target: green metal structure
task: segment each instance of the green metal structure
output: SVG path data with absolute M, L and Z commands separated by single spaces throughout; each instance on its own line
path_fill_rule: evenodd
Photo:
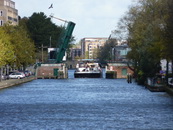
M 64 35 L 62 39 L 62 42 L 60 46 L 59 50 L 56 55 L 56 59 L 55 63 L 62 63 L 63 58 L 65 54 L 65 52 L 67 48 L 71 38 L 73 30 L 74 30 L 75 25 L 76 24 L 72 22 L 68 22 L 67 27 L 66 27 Z

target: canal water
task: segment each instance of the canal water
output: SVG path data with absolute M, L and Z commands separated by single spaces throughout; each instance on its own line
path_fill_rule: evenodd
M 52 79 L 44 80 L 40 79 L 14 87 L 2 90 L 0 90 L 0 129 L 5 130 L 122 130 L 126 129 L 137 130 L 141 129 L 162 130 L 169 130 L 173 129 L 173 98 L 163 92 L 156 92 L 156 93 L 148 91 L 145 87 L 136 85 L 136 83 L 128 84 L 125 79 L 107 79 L 103 78 L 99 79 L 75 79 L 73 76 L 73 70 L 69 70 L 69 79 L 64 79 L 56 80 Z

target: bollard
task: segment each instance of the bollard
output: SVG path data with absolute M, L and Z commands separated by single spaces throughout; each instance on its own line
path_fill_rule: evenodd
M 132 77 L 130 73 L 129 78 L 131 84 L 132 82 Z
M 128 83 L 132 83 L 132 76 L 129 72 L 127 75 L 127 81 Z
M 127 81 L 129 84 L 129 74 L 127 74 Z

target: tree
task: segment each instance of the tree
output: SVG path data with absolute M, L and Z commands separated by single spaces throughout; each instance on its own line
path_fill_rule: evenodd
M 22 27 L 24 26 L 14 26 L 10 25 L 6 24 L 8 25 L 3 26 L 3 31 L 4 29 L 5 33 L 9 35 L 9 39 L 11 44 L 12 44 L 14 53 L 16 59 L 14 63 L 12 64 L 14 65 L 19 68 L 19 67 L 23 66 L 24 68 L 29 64 L 30 64 L 34 63 L 35 59 L 35 48 L 34 44 L 30 38 L 27 31 Z M 9 65 L 11 64 L 9 63 L 8 63 Z
M 117 40 L 115 39 L 108 39 L 103 47 L 99 48 L 101 49 L 96 51 L 98 51 L 98 59 L 101 61 L 110 61 L 112 59 L 111 56 L 111 52 L 112 48 L 114 48 L 117 44 Z
M 14 54 L 14 46 L 11 44 L 9 35 L 6 34 L 2 27 L 0 29 L 0 49 L 1 47 L 0 56 L 0 67 L 1 67 L 9 63 L 11 63 L 15 61 L 16 59 L 15 55 Z
M 84 56 L 85 59 L 89 59 L 89 51 L 86 51 L 85 54 L 85 58 Z
M 128 12 L 120 21 L 118 27 L 114 32 L 115 32 L 119 35 L 125 31 L 127 31 L 127 40 L 131 49 L 127 56 L 130 61 L 133 61 L 134 68 L 134 72 L 137 77 L 138 83 L 143 84 L 146 80 L 147 77 L 152 77 L 158 72 L 159 72 L 160 59 L 162 58 L 162 52 L 163 48 L 162 41 L 163 37 L 161 37 L 161 30 L 160 25 L 164 25 L 164 18 L 161 13 L 164 9 L 163 4 L 164 0 L 139 0 L 136 4 L 130 7 Z
M 51 19 L 46 16 L 43 12 L 39 12 L 41 13 L 33 13 L 33 15 L 32 16 L 28 18 L 27 25 L 27 27 L 30 33 L 31 37 L 33 40 L 37 49 L 43 44 L 44 46 L 48 46 L 49 48 L 50 44 L 50 38 L 51 40 L 51 46 L 56 48 L 59 43 L 58 44 L 58 40 L 61 36 L 61 34 L 64 28 L 61 26 L 57 26 L 51 22 Z
M 172 62 L 172 66 L 173 64 L 173 54 L 172 56 L 173 48 L 173 23 L 172 25 L 173 21 L 173 1 L 171 0 L 160 0 L 162 3 L 162 8 L 161 15 L 164 20 L 165 21 L 161 24 L 160 29 L 161 27 L 161 35 L 160 35 L 163 48 L 162 47 L 162 52 L 161 54 L 163 58 L 167 60 L 167 64 L 166 79 L 167 85 L 168 83 L 168 63 L 171 62 Z M 172 68 L 172 78 L 173 76 L 173 66 Z
M 134 51 L 138 57 L 135 57 L 134 61 L 136 61 L 135 67 L 136 69 L 138 83 L 143 84 L 146 80 L 147 77 L 152 77 L 157 73 L 159 72 L 160 66 L 159 68 L 160 63 L 161 55 L 160 56 L 161 51 L 160 36 L 158 32 L 159 28 L 158 24 L 159 25 L 160 25 L 162 21 L 158 16 L 158 10 L 159 12 L 158 4 L 159 4 L 157 0 L 148 0 L 144 1 L 139 1 L 140 8 L 138 8 L 136 18 L 135 16 L 135 21 L 133 22 L 132 31 L 130 29 L 130 47 L 132 48 L 131 55 L 128 55 L 129 59 L 133 59 L 134 58 L 132 55 Z

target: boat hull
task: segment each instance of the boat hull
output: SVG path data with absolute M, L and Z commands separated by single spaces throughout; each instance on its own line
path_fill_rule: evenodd
M 102 73 L 101 72 L 99 73 L 93 73 L 79 72 L 75 72 L 74 75 L 75 78 L 102 78 Z

